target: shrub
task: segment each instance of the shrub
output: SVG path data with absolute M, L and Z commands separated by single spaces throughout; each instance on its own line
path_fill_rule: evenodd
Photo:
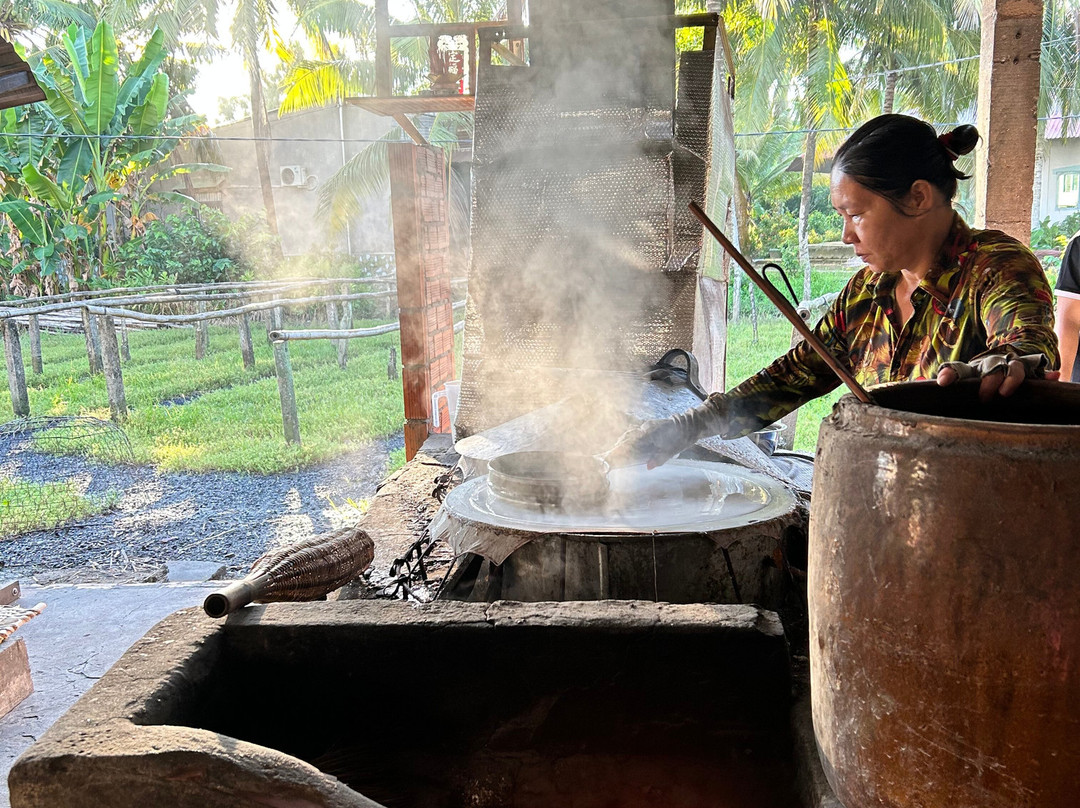
M 207 207 L 191 207 L 161 219 L 152 219 L 142 234 L 121 246 L 116 253 L 116 276 L 123 285 L 150 285 L 163 282 L 190 283 L 210 283 L 237 280 L 243 273 L 243 268 L 228 254 L 227 245 L 229 223 L 224 214 Z
M 1080 231 L 1080 211 L 1070 215 L 1057 224 L 1051 223 L 1049 217 L 1042 220 L 1037 228 L 1033 229 L 1031 235 L 1031 249 L 1056 249 L 1064 248 L 1073 235 Z

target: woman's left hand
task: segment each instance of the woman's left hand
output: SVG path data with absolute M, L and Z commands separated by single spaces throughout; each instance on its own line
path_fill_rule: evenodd
M 1006 397 L 1013 394 L 1027 378 L 1045 378 L 1051 380 L 1057 380 L 1061 374 L 1057 371 L 1043 371 L 1047 363 L 1045 357 L 1040 354 L 1021 356 L 1009 354 L 984 356 L 967 363 L 959 362 L 950 362 L 943 364 L 937 375 L 937 381 L 940 386 L 948 386 L 960 379 L 981 377 L 979 392 L 980 401 L 989 401 L 996 393 Z

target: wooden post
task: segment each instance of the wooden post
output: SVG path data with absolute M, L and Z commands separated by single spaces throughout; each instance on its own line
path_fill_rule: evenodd
M 326 301 L 325 305 L 327 322 L 327 328 L 332 329 L 339 328 L 339 322 L 336 303 L 333 301 Z M 340 348 L 341 344 L 345 340 L 332 340 L 331 342 L 334 348 L 340 353 Z
M 405 417 L 405 437 L 406 459 L 412 459 L 429 434 L 431 393 L 453 378 L 453 323 L 448 255 L 449 241 L 445 160 L 441 150 L 404 143 L 389 143 L 388 147 L 401 344 Z
M 26 417 L 30 415 L 30 411 L 22 356 L 17 324 L 13 318 L 2 321 L 6 365 L 13 410 L 16 417 Z
M 195 323 L 195 356 L 196 360 L 201 360 L 205 357 L 208 347 L 208 329 L 206 320 L 201 320 Z M 196 312 L 203 315 L 207 309 L 205 302 L 198 302 L 196 305 Z
M 121 360 L 114 321 L 111 316 L 102 316 L 97 318 L 99 322 L 99 330 L 101 341 L 101 356 L 111 417 L 114 422 L 121 423 L 127 418 L 126 398 L 121 369 Z
M 1043 9 L 1042 0 L 983 0 L 977 125 L 982 138 L 976 151 L 975 188 L 975 223 L 976 228 L 999 229 L 1027 244 L 1030 239 L 1037 132 L 1037 107 L 1040 85 L 1040 55 Z
M 293 377 L 286 341 L 273 343 L 274 359 L 282 413 L 283 427 L 283 433 L 287 443 L 299 445 L 301 441 Z
M 388 0 L 375 0 L 374 6 L 375 18 L 376 47 L 375 62 L 375 95 L 379 97 L 390 97 L 392 93 L 392 74 L 390 29 L 390 20 L 388 8 Z
M 102 373 L 100 342 L 96 321 L 85 307 L 80 310 L 86 344 L 89 366 L 91 374 Z
M 255 364 L 253 344 L 250 329 L 250 319 L 247 313 L 243 313 L 239 322 L 239 334 L 240 346 L 244 367 L 247 371 L 253 369 Z
M 342 305 L 342 316 L 338 327 L 343 330 L 352 329 L 353 318 L 352 313 L 352 305 L 351 301 L 344 301 Z M 348 357 L 348 340 L 339 340 L 337 344 L 339 368 L 343 370 L 347 369 Z M 341 288 L 341 293 L 346 296 L 349 292 L 349 288 L 348 284 L 343 284 Z
M 31 363 L 33 373 L 39 375 L 43 373 L 43 369 L 39 320 L 37 315 L 29 315 L 29 334 L 31 353 Z
M 131 360 L 128 338 L 127 318 L 120 318 L 121 339 L 120 347 L 121 353 L 121 358 L 123 362 L 128 362 Z
M 287 443 L 300 445 L 301 442 L 293 376 L 286 341 L 276 342 L 271 341 L 275 363 L 275 370 L 282 413 L 283 433 Z M 284 313 L 282 307 L 277 307 L 271 310 L 271 330 L 282 330 L 284 326 Z
M 398 380 L 397 357 L 396 347 L 391 346 L 390 349 L 388 364 L 387 363 L 388 380 Z

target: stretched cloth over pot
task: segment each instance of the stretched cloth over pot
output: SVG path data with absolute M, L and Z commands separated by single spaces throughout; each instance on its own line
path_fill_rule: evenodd
M 646 368 L 670 348 L 693 348 L 695 295 L 703 231 L 687 209 L 688 201 L 705 199 L 711 148 L 710 113 L 717 85 L 714 50 L 681 54 L 677 104 L 672 0 L 577 4 L 546 0 L 530 4 L 529 66 L 480 64 L 476 97 L 473 178 L 472 255 L 464 341 L 462 386 L 456 423 L 458 437 L 473 434 L 596 384 L 585 374 L 543 374 L 546 369 L 629 370 Z M 538 376 L 561 382 L 537 384 Z

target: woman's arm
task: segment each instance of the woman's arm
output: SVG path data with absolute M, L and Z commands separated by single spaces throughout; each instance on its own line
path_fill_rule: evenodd
M 840 379 L 804 340 L 784 355 L 725 394 L 715 393 L 708 399 L 718 412 L 720 422 L 726 424 L 719 435 L 730 440 L 748 434 L 781 418 L 807 402 L 829 393 L 839 385 Z M 851 287 L 850 282 L 815 327 L 814 331 L 838 361 L 847 362 L 848 348 L 843 327 L 843 314 Z
M 1018 243 L 989 252 L 981 272 L 977 296 L 980 318 L 986 332 L 987 349 L 970 359 L 966 369 L 961 361 L 946 363 L 936 376 L 939 384 L 948 386 L 960 378 L 959 371 L 967 370 L 981 376 L 980 397 L 985 401 L 998 393 L 1004 396 L 1011 395 L 1028 376 L 1045 374 L 1047 378 L 1057 378 L 1059 374 L 1046 368 L 1057 368 L 1059 363 L 1057 336 L 1054 332 L 1053 300 L 1048 282 L 1039 262 L 1029 250 Z

